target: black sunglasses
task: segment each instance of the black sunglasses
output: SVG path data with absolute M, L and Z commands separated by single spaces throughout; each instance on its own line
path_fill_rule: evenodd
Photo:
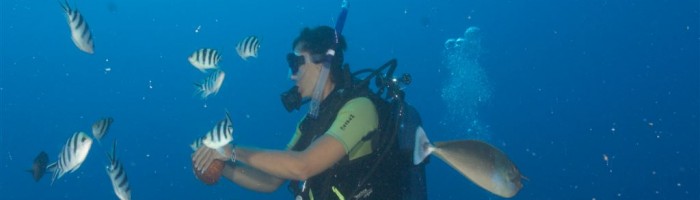
M 293 53 L 288 53 L 287 56 L 287 61 L 292 75 L 296 75 L 298 72 L 300 67 L 305 64 L 305 59 L 303 55 L 297 55 Z M 317 63 L 316 64 L 320 63 L 324 60 L 324 56 L 319 54 L 314 54 L 311 59 L 313 63 Z

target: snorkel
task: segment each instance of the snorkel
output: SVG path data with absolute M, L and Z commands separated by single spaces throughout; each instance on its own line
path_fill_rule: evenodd
M 347 14 L 347 2 L 348 1 L 344 0 L 341 5 L 341 9 L 342 9 L 335 26 L 335 42 L 333 46 L 329 49 L 327 51 L 324 58 L 323 63 L 319 77 L 317 81 L 313 92 L 308 115 L 313 118 L 316 118 L 318 115 L 320 105 L 322 98 L 324 88 L 327 82 L 328 76 L 330 74 L 331 68 L 330 70 L 332 60 L 335 55 L 337 47 L 339 43 L 339 36 L 342 32 L 345 22 Z

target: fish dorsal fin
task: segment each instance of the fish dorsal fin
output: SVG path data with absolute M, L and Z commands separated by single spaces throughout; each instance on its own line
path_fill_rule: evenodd
M 230 111 L 229 113 L 228 109 L 225 109 L 225 119 L 230 122 L 232 122 L 232 120 L 230 116 Z
M 67 0 L 64 2 L 59 1 L 61 0 L 57 0 L 57 1 L 65 13 L 68 13 L 71 9 L 69 5 L 68 4 Z
M 424 130 L 423 130 L 422 126 L 419 126 L 416 130 L 415 137 L 415 141 L 413 159 L 413 164 L 416 165 L 420 164 L 427 156 L 431 154 L 434 149 L 433 145 L 431 145 Z
M 74 0 L 74 5 L 71 9 L 71 7 L 68 1 L 69 0 L 64 0 L 62 3 L 61 0 L 57 0 L 57 1 L 61 6 L 63 10 L 67 13 L 71 12 L 72 11 L 77 10 L 78 5 L 76 0 L 75 2 Z

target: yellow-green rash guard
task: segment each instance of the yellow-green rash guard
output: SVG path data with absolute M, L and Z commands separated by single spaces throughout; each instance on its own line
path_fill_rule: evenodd
M 352 160 L 372 153 L 371 144 L 371 140 L 362 141 L 363 137 L 378 127 L 378 115 L 375 107 L 371 100 L 365 97 L 358 97 L 347 102 L 339 111 L 330 128 L 325 133 L 335 138 L 344 145 L 345 152 L 349 155 L 349 159 Z M 291 149 L 297 142 L 301 134 L 298 122 L 296 131 L 291 141 L 287 144 L 287 149 Z

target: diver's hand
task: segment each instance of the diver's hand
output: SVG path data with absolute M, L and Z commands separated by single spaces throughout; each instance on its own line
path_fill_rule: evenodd
M 213 149 L 203 145 L 192 155 L 192 161 L 194 162 L 195 170 L 205 172 L 213 162 L 215 160 L 219 160 L 226 161 L 230 159 L 233 154 L 232 149 L 234 145 L 228 144 L 218 149 Z

